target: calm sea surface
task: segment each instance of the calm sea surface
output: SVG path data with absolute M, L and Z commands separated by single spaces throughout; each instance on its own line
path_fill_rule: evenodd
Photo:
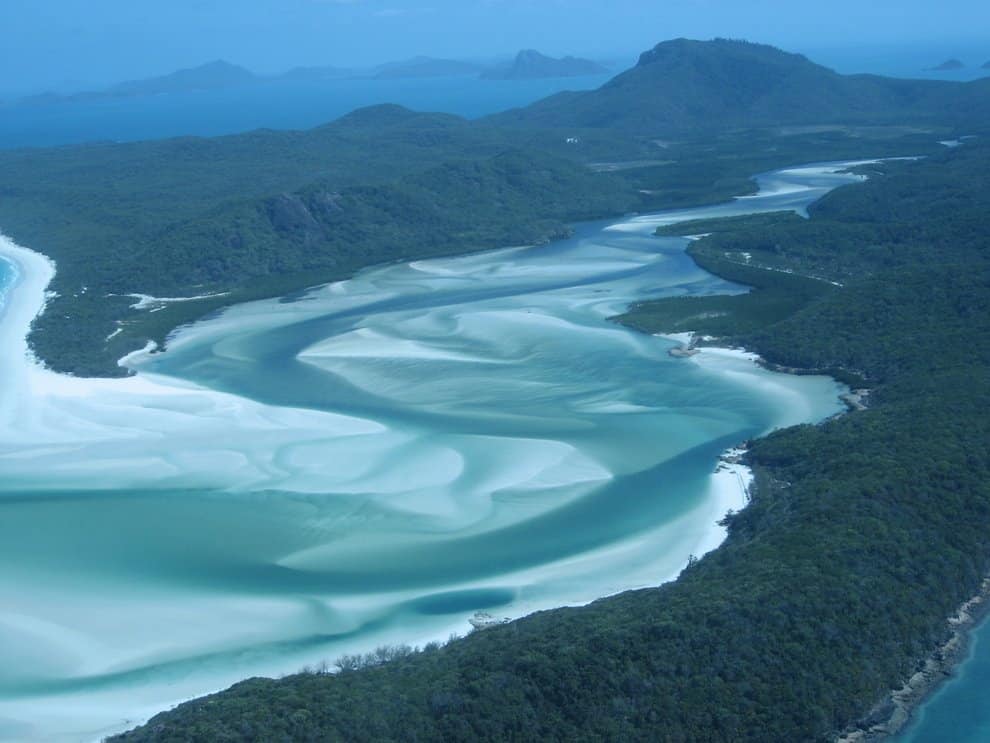
M 314 82 L 271 82 L 219 91 L 197 92 L 94 101 L 67 101 L 34 105 L 0 106 L 0 148 L 60 145 L 96 141 L 130 141 L 188 135 L 213 136 L 261 128 L 304 129 L 323 124 L 363 106 L 391 102 L 422 111 L 439 111 L 474 118 L 521 106 L 561 91 L 598 88 L 610 75 L 575 78 L 503 81 L 463 77 L 390 80 L 351 79 Z

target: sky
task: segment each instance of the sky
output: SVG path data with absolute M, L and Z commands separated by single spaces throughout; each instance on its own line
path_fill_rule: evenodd
M 0 90 L 35 90 L 114 82 L 160 74 L 222 58 L 268 74 L 299 65 L 369 65 L 419 55 L 465 58 L 507 56 L 523 48 L 535 48 L 549 54 L 625 60 L 663 40 L 682 36 L 703 39 L 719 36 L 760 41 L 802 52 L 927 44 L 941 59 L 966 53 L 985 57 L 968 60 L 977 66 L 990 59 L 990 2 L 984 0 L 701 0 L 0 0 Z

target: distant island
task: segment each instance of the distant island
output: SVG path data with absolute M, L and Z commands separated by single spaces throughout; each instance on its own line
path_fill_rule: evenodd
M 64 102 L 82 102 L 201 91 L 213 91 L 266 83 L 295 82 L 312 82 L 349 79 L 404 79 L 446 77 L 480 77 L 485 79 L 520 80 L 605 74 L 609 69 L 595 61 L 569 56 L 557 60 L 533 50 L 523 50 L 510 62 L 500 64 L 422 56 L 380 64 L 373 67 L 298 66 L 274 75 L 259 75 L 239 65 L 220 59 L 197 66 L 181 69 L 164 75 L 121 82 L 105 88 L 64 94 L 49 91 L 10 101 L 6 105 L 42 105 Z
M 604 74 L 608 73 L 609 69 L 595 61 L 569 56 L 559 59 L 546 56 L 535 50 L 524 50 L 519 52 L 515 59 L 509 64 L 500 66 L 482 73 L 483 79 L 516 80 L 561 77 L 573 77 Z
M 990 69 L 990 61 L 988 61 L 982 65 L 981 68 L 982 69 Z
M 936 66 L 930 68 L 926 68 L 926 71 L 953 71 L 963 69 L 965 68 L 965 64 L 957 59 L 951 58 Z
M 260 78 L 249 70 L 222 60 L 217 60 L 195 67 L 182 69 L 166 75 L 122 82 L 101 91 L 88 91 L 66 96 L 47 94 L 29 99 L 35 102 L 44 102 L 52 100 L 94 100 L 116 98 L 124 98 L 184 92 L 217 90 L 241 86 L 257 82 Z

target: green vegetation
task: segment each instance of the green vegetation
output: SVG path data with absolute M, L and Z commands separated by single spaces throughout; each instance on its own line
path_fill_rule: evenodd
M 990 570 L 990 424 L 983 413 L 990 403 L 990 147 L 979 139 L 945 152 L 933 140 L 974 132 L 990 111 L 988 83 L 925 83 L 839 76 L 802 58 L 752 44 L 675 42 L 658 46 L 633 70 L 592 93 L 559 95 L 526 110 L 477 122 L 383 105 L 308 132 L 258 132 L 234 137 L 0 152 L 0 227 L 21 243 L 56 259 L 55 297 L 30 338 L 39 356 L 56 369 L 82 374 L 116 374 L 115 358 L 231 302 L 293 292 L 379 263 L 554 238 L 574 219 L 713 202 L 752 190 L 751 173 L 813 160 L 930 154 L 928 161 L 871 166 L 874 180 L 835 192 L 812 208 L 810 221 L 781 215 L 686 227 L 713 234 L 690 248 L 701 265 L 754 291 L 737 295 L 643 303 L 620 319 L 645 331 L 695 329 L 757 350 L 780 367 L 827 371 L 871 386 L 871 408 L 826 423 L 781 431 L 753 444 L 748 455 L 758 481 L 750 508 L 727 519 L 729 538 L 719 550 L 690 565 L 676 583 L 605 599 L 585 608 L 545 612 L 416 654 L 400 648 L 342 661 L 340 675 L 302 674 L 278 681 L 255 679 L 157 717 L 122 741 L 584 739 L 703 741 L 826 740 L 866 713 L 947 635 L 945 619 Z M 131 308 L 130 291 L 162 296 L 226 292 L 224 296 L 143 312 Z
M 720 132 L 730 128 L 836 124 L 887 124 L 907 121 L 954 122 L 985 120 L 990 111 L 990 80 L 984 79 L 967 84 L 894 79 L 870 75 L 840 75 L 797 54 L 790 54 L 769 46 L 732 40 L 697 41 L 680 39 L 662 42 L 642 55 L 636 66 L 594 91 L 560 93 L 530 106 L 489 117 L 495 123 L 522 126 L 573 126 L 630 131 L 652 136 L 682 136 L 687 132 Z
M 771 270 L 740 317 L 729 335 L 782 365 L 856 370 L 873 388 L 872 408 L 815 425 L 782 430 L 752 444 L 748 457 L 758 476 L 750 507 L 728 518 L 729 538 L 721 548 L 689 566 L 675 583 L 604 599 L 585 608 L 547 611 L 416 654 L 382 652 L 394 661 L 350 664 L 339 675 L 303 674 L 279 680 L 254 679 L 160 715 L 118 741 L 421 740 L 585 739 L 695 741 L 828 740 L 863 716 L 905 679 L 948 633 L 946 617 L 977 589 L 990 566 L 990 423 L 984 413 L 990 401 L 990 146 L 979 141 L 917 163 L 892 163 L 868 183 L 839 189 L 817 205 L 809 221 L 772 217 L 708 226 L 717 234 L 698 245 L 724 257 L 717 269 L 755 280 L 761 269 L 735 262 L 736 251 L 752 252 L 752 263 L 774 260 L 798 273 L 814 271 L 843 284 L 759 317 L 757 297 L 784 290 Z M 648 304 L 634 316 L 646 330 L 665 330 L 676 317 L 669 310 L 653 325 Z M 684 305 L 683 319 L 695 316 L 697 308 Z
M 736 336 L 764 328 L 788 317 L 811 302 L 836 289 L 834 284 L 826 279 L 796 273 L 781 260 L 772 265 L 755 260 L 750 252 L 729 249 L 739 233 L 748 234 L 756 230 L 765 235 L 783 224 L 800 230 L 805 220 L 792 212 L 736 218 L 687 222 L 657 230 L 660 235 L 710 234 L 709 236 L 690 245 L 687 251 L 701 267 L 723 278 L 753 288 L 745 293 L 699 297 L 679 297 L 636 304 L 616 320 L 650 333 L 660 329 L 666 332 L 692 331 L 708 336 Z
M 233 302 L 285 293 L 351 275 L 355 270 L 405 255 L 421 257 L 551 238 L 564 230 L 566 221 L 628 210 L 638 203 L 638 196 L 606 174 L 595 174 L 575 165 L 563 137 L 547 132 L 534 135 L 510 135 L 448 115 L 415 113 L 395 106 L 382 106 L 353 113 L 330 125 L 307 132 L 259 132 L 213 139 L 189 138 L 133 144 L 84 146 L 0 153 L 0 227 L 16 241 L 55 258 L 58 272 L 51 288 L 58 294 L 36 324 L 30 341 L 41 359 L 57 370 L 84 375 L 120 375 L 115 360 L 151 339 L 160 342 L 171 329 Z M 626 138 L 598 134 L 582 140 L 581 157 L 642 157 L 641 144 Z M 132 299 L 115 295 L 192 296 L 225 292 L 225 298 L 173 305 L 152 314 L 131 309 Z
M 894 129 L 733 132 L 714 139 L 661 142 L 602 131 L 501 129 L 442 114 L 418 114 L 393 105 L 360 110 L 329 125 L 306 132 L 260 132 L 212 139 L 187 138 L 153 142 L 0 152 L 0 228 L 20 243 L 55 258 L 58 270 L 51 289 L 57 293 L 29 339 L 38 356 L 54 369 L 81 375 L 120 376 L 117 359 L 151 340 L 162 344 L 173 329 L 233 303 L 284 294 L 345 277 L 376 263 L 449 254 L 550 239 L 565 233 L 569 222 L 608 215 L 717 202 L 754 190 L 751 174 L 807 160 L 924 153 L 936 149 L 933 133 Z M 161 297 L 222 296 L 170 305 L 152 312 L 132 309 L 131 292 Z

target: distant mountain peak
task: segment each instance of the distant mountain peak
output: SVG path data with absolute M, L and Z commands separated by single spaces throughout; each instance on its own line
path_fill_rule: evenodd
M 706 41 L 678 38 L 659 43 L 651 49 L 641 54 L 637 66 L 642 67 L 658 64 L 668 63 L 690 57 L 709 58 L 741 59 L 752 61 L 772 62 L 779 65 L 814 64 L 803 55 L 784 51 L 774 46 L 741 40 L 718 38 Z
M 168 74 L 149 78 L 129 80 L 111 86 L 103 90 L 81 92 L 67 96 L 46 95 L 23 99 L 26 103 L 43 102 L 53 102 L 57 100 L 70 100 L 77 101 L 125 98 L 196 91 L 211 91 L 247 85 L 257 82 L 259 78 L 251 71 L 222 59 L 216 59 L 194 67 L 180 69 Z
M 899 122 L 913 118 L 927 118 L 947 105 L 956 105 L 947 92 L 928 81 L 899 80 L 872 75 L 841 75 L 804 57 L 765 45 L 726 39 L 703 41 L 679 39 L 663 42 L 642 54 L 638 64 L 595 90 L 559 93 L 526 107 L 490 117 L 493 122 L 513 125 L 620 129 L 652 135 L 672 135 L 742 128 L 813 124 Z M 985 87 L 969 86 L 966 101 L 983 106 Z
M 952 71 L 964 69 L 965 65 L 962 61 L 952 58 L 945 61 L 940 64 L 930 68 L 927 68 L 926 71 Z
M 163 76 L 123 82 L 108 89 L 104 94 L 113 95 L 137 95 L 196 90 L 209 90 L 218 89 L 255 82 L 258 78 L 247 69 L 221 59 L 217 59 L 194 67 L 184 68 Z
M 181 77 L 186 78 L 200 77 L 205 78 L 209 76 L 215 79 L 222 76 L 232 79 L 255 79 L 255 74 L 243 67 L 222 59 L 216 59 L 202 64 L 186 68 L 182 68 L 166 75 L 139 81 L 143 83 L 155 80 L 163 80 Z
M 608 72 L 607 68 L 600 64 L 591 60 L 568 56 L 559 59 L 547 56 L 534 49 L 524 49 L 519 52 L 511 63 L 487 71 L 481 76 L 487 79 L 532 79 L 558 77 L 571 77 L 603 74 Z
M 516 56 L 516 61 L 536 61 L 549 60 L 551 58 L 534 49 L 525 49 L 518 52 Z

